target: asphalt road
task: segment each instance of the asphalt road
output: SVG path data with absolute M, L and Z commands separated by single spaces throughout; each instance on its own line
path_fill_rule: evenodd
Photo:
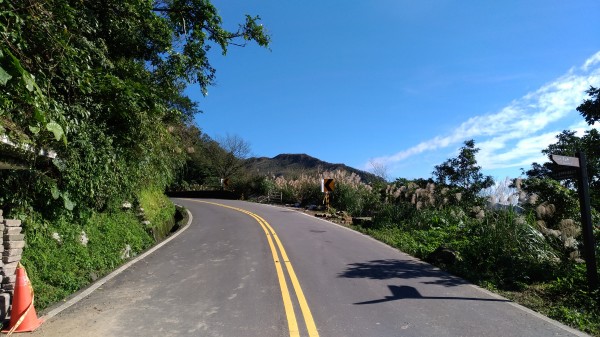
M 354 231 L 289 209 L 236 201 L 175 199 L 190 210 L 194 217 L 188 229 L 156 251 L 133 265 L 104 284 L 100 288 L 46 322 L 32 335 L 37 336 L 287 336 L 510 336 L 569 336 L 584 335 L 481 289 Z

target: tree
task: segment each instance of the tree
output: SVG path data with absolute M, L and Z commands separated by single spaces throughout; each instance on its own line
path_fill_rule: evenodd
M 590 188 L 591 200 L 592 205 L 596 210 L 600 210 L 600 134 L 597 129 L 590 129 L 581 140 L 581 150 L 585 152 L 588 162 L 588 172 Z M 592 98 L 585 100 L 577 109 L 581 114 L 589 125 L 592 125 L 600 120 L 600 88 L 591 87 L 586 93 Z
M 229 135 L 229 134 L 215 141 L 211 141 L 206 144 L 205 151 L 209 164 L 215 174 L 220 178 L 230 178 L 239 172 L 242 168 L 244 164 L 244 159 L 246 159 L 250 153 L 250 144 L 237 135 Z
M 553 155 L 575 156 L 578 151 L 583 152 L 586 156 L 588 164 L 587 168 L 588 172 L 588 183 L 590 186 L 590 193 L 592 206 L 597 209 L 600 209 L 600 132 L 594 128 L 585 132 L 583 136 L 578 137 L 575 131 L 566 130 L 556 136 L 557 142 L 550 145 L 541 152 L 549 157 Z M 527 178 L 548 179 L 552 179 L 551 174 L 555 165 L 549 161 L 543 164 L 533 163 L 532 168 L 526 172 Z M 560 182 L 565 186 L 574 189 L 577 187 L 577 177 L 570 179 L 565 179 Z M 528 192 L 538 192 L 533 189 Z
M 600 120 L 600 88 L 595 88 L 592 86 L 585 92 L 592 98 L 584 100 L 584 102 L 576 108 L 584 118 L 589 125 L 591 125 Z
M 385 182 L 387 182 L 389 178 L 389 171 L 388 167 L 384 162 L 380 161 L 371 160 L 370 159 L 369 164 L 371 167 L 370 172 L 376 176 L 380 178 Z
M 484 176 L 481 172 L 481 167 L 477 165 L 475 156 L 479 149 L 475 148 L 475 144 L 474 140 L 467 140 L 461 148 L 457 157 L 446 160 L 443 164 L 437 165 L 432 173 L 437 183 L 444 185 L 458 188 L 464 192 L 463 199 L 470 201 L 474 201 L 481 190 L 491 187 L 494 183 L 492 176 Z
M 207 180 L 213 175 L 211 171 L 210 164 L 206 156 L 205 149 L 208 144 L 213 141 L 209 136 L 205 134 L 196 126 L 192 125 L 184 125 L 178 128 L 173 128 L 173 132 L 178 134 L 178 136 L 181 140 L 180 146 L 178 150 L 186 153 L 186 159 L 184 164 L 178 173 L 176 182 L 169 188 L 177 190 L 186 190 L 195 189 L 207 183 Z
M 216 8 L 208 0 L 115 0 L 93 1 L 61 0 L 6 0 L 0 2 L 0 88 L 0 134 L 34 149 L 49 148 L 57 153 L 57 159 L 46 169 L 35 172 L 0 172 L 0 189 L 20 197 L 0 196 L 5 211 L 13 206 L 11 200 L 32 204 L 35 199 L 45 203 L 57 196 L 67 196 L 78 204 L 94 209 L 102 209 L 110 203 L 129 198 L 146 186 L 164 187 L 171 183 L 184 162 L 185 151 L 181 151 L 181 135 L 168 130 L 191 122 L 199 107 L 183 93 L 189 84 L 197 84 L 204 93 L 215 80 L 215 70 L 211 65 L 207 52 L 215 46 L 225 55 L 231 46 L 243 46 L 251 41 L 266 47 L 270 40 L 257 16 L 246 16 L 245 21 L 235 30 L 226 30 Z

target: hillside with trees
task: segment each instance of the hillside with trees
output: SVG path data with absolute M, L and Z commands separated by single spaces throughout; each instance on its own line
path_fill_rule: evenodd
M 188 151 L 201 135 L 193 125 L 194 115 L 201 110 L 184 92 L 191 84 L 204 93 L 215 82 L 216 70 L 211 66 L 210 57 L 213 50 L 225 54 L 235 47 L 253 43 L 266 47 L 270 41 L 258 17 L 248 15 L 237 27 L 225 28 L 215 6 L 204 0 L 147 1 L 137 0 L 78 1 L 68 0 L 8 0 L 0 2 L 0 136 L 4 140 L 0 149 L 3 157 L 12 156 L 22 169 L 0 170 L 0 206 L 5 216 L 22 220 L 28 245 L 23 257 L 36 291 L 36 301 L 39 308 L 62 298 L 122 263 L 123 256 L 138 253 L 160 238 L 172 225 L 175 208 L 164 195 L 164 190 L 175 182 L 191 156 Z M 51 158 L 37 156 L 41 152 L 54 154 Z M 123 204 L 132 204 L 132 210 L 121 210 Z
M 306 154 L 280 154 L 272 158 L 262 157 L 247 159 L 244 164 L 247 171 L 273 176 L 283 176 L 290 177 L 299 176 L 303 174 L 309 175 L 316 174 L 326 171 L 335 171 L 340 170 L 356 174 L 365 182 L 373 182 L 381 179 L 372 173 L 356 169 L 340 163 L 335 164 L 323 161 Z

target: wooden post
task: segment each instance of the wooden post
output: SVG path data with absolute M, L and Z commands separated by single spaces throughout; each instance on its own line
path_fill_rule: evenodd
M 598 288 L 598 277 L 596 260 L 595 255 L 595 245 L 593 233 L 593 226 L 591 216 L 591 209 L 589 192 L 589 188 L 587 168 L 587 160 L 585 154 L 580 151 L 577 155 L 579 159 L 578 184 L 579 184 L 578 188 L 580 203 L 581 221 L 583 229 L 584 247 L 584 255 L 586 262 L 588 284 L 592 291 Z

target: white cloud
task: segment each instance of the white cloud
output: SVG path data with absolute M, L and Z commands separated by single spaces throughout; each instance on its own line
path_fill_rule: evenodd
M 587 60 L 586 61 L 582 67 L 583 72 L 584 71 L 588 71 L 590 67 L 591 67 L 599 63 L 600 63 L 600 51 L 598 52 Z
M 533 162 L 542 162 L 546 161 L 546 156 L 540 153 L 545 146 L 543 144 L 547 145 L 556 141 L 556 136 L 561 131 L 552 131 L 540 135 L 524 138 L 518 141 L 509 150 L 500 153 L 494 148 L 495 138 L 486 142 L 477 145 L 482 149 L 478 155 L 478 163 L 487 169 L 492 169 L 529 166 Z M 487 142 L 493 145 L 488 146 Z
M 584 62 L 580 68 L 573 68 L 566 74 L 519 99 L 513 101 L 497 113 L 472 117 L 457 127 L 447 135 L 441 136 L 422 142 L 417 145 L 388 156 L 379 157 L 371 160 L 387 165 L 397 165 L 406 159 L 426 152 L 448 147 L 469 139 L 475 139 L 478 146 L 481 150 L 478 156 L 479 163 L 485 169 L 489 169 L 527 166 L 536 161 L 544 161 L 544 156 L 539 152 L 557 139 L 555 137 L 560 131 L 551 131 L 545 130 L 553 123 L 568 117 L 575 117 L 577 113 L 575 109 L 587 96 L 585 92 L 590 86 L 600 86 L 600 67 L 593 67 L 600 64 L 600 51 Z M 584 125 L 578 124 L 579 128 Z
M 576 132 L 576 135 L 580 137 L 584 135 L 585 131 L 587 131 L 593 129 L 600 129 L 600 122 L 596 122 L 595 124 L 589 125 L 583 120 L 581 120 L 576 123 L 571 125 L 568 129 Z

